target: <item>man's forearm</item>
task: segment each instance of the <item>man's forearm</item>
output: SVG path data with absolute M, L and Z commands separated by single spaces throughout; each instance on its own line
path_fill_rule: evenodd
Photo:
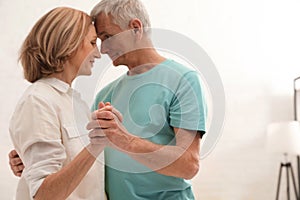
M 97 144 L 97 137 L 104 135 L 109 139 L 111 146 L 127 154 L 139 162 L 152 169 L 152 170 L 165 175 L 179 177 L 189 179 L 195 176 L 199 169 L 200 134 L 197 133 L 197 130 L 190 130 L 173 127 L 176 141 L 176 145 L 159 145 L 138 137 L 136 135 L 129 132 L 127 130 L 119 120 L 114 117 L 112 112 L 102 110 L 98 112 L 94 112 L 94 119 L 87 125 L 87 129 L 90 130 L 89 136 L 92 143 Z
M 147 140 L 135 137 L 127 147 L 123 151 L 139 162 L 150 168 L 158 173 L 169 176 L 180 177 L 180 178 L 189 179 L 193 178 L 197 173 L 199 169 L 199 146 L 197 140 L 201 140 L 198 137 L 194 139 L 195 141 L 192 142 L 188 148 L 180 146 L 162 145 L 155 144 Z

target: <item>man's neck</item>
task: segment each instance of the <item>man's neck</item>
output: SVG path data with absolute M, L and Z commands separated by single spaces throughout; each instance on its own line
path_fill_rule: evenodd
M 150 70 L 157 65 L 167 59 L 160 55 L 154 50 L 156 49 L 152 49 L 148 48 L 150 49 L 144 49 L 133 53 L 132 58 L 134 58 L 131 63 L 128 67 L 129 68 L 128 75 L 131 76 L 138 74 L 140 74 L 146 72 Z

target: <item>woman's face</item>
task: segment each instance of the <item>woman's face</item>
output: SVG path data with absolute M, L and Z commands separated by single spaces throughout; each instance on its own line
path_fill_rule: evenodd
M 100 53 L 96 43 L 97 39 L 97 37 L 94 25 L 90 25 L 88 32 L 80 47 L 78 49 L 74 55 L 70 60 L 70 62 L 72 65 L 72 67 L 75 67 L 77 71 L 77 76 L 82 75 L 91 75 L 91 69 L 95 60 L 95 58 L 101 58 Z

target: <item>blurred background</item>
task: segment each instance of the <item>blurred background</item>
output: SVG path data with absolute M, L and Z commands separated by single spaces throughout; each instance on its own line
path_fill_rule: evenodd
M 221 77 L 225 89 L 226 101 L 226 118 L 222 135 L 213 152 L 202 161 L 200 171 L 193 180 L 193 187 L 197 199 L 210 200 L 263 200 L 275 198 L 279 163 L 283 159 L 282 155 L 270 154 L 266 152 L 266 129 L 269 123 L 276 121 L 293 120 L 293 79 L 300 76 L 300 30 L 299 26 L 300 12 L 300 0 L 253 0 L 249 1 L 231 0 L 162 0 L 142 0 L 147 7 L 153 27 L 169 29 L 185 35 L 200 45 L 207 53 L 213 61 Z M 98 0 L 83 1 L 77 0 L 55 0 L 49 1 L 27 0 L 8 1 L 0 0 L 0 92 L 1 96 L 0 111 L 0 199 L 13 199 L 18 179 L 14 177 L 9 168 L 7 154 L 13 148 L 8 131 L 8 124 L 17 102 L 24 90 L 29 85 L 23 78 L 21 66 L 17 62 L 18 51 L 24 39 L 36 21 L 44 14 L 51 9 L 58 6 L 68 6 L 80 9 L 89 13 Z M 104 80 L 109 81 L 115 79 L 115 73 Z M 291 161 L 295 161 L 295 156 L 288 156 Z M 282 197 L 286 197 L 283 188 Z

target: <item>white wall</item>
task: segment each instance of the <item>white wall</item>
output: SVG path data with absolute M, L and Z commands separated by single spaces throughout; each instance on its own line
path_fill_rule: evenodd
M 154 0 L 144 0 L 151 16 L 153 27 L 170 29 L 185 34 L 202 46 L 214 61 L 223 81 L 226 95 L 226 121 L 222 137 L 212 154 L 202 161 L 200 173 L 193 180 L 194 189 L 198 199 L 219 200 L 263 200 L 275 198 L 277 172 L 281 156 L 266 154 L 264 146 L 266 125 L 272 121 L 289 120 L 293 118 L 292 104 L 293 78 L 300 76 L 300 61 L 298 57 L 300 45 L 299 13 L 300 5 L 299 0 L 253 0 L 249 1 L 231 0 L 166 0 L 162 1 Z M 0 164 L 0 191 L 1 199 L 12 199 L 18 178 L 13 177 L 8 167 L 7 160 L 7 153 L 12 147 L 8 134 L 8 122 L 18 98 L 27 85 L 22 79 L 21 68 L 16 64 L 17 52 L 23 39 L 37 19 L 51 8 L 61 5 L 67 5 L 89 11 L 92 6 L 96 4 L 97 0 L 83 2 L 78 0 L 26 1 L 19 1 L 11 4 L 7 1 L 0 0 L 0 47 L 0 58 L 1 62 L 0 75 L 1 112 L 0 119 Z
M 211 156 L 202 161 L 202 169 L 196 179 L 199 197 L 212 200 L 217 199 L 227 200 L 234 199 L 248 200 L 253 199 L 258 199 L 262 200 L 275 198 L 276 185 L 280 156 L 266 155 L 264 147 L 266 125 L 271 121 L 288 120 L 293 119 L 292 106 L 293 78 L 300 76 L 299 49 L 299 36 L 300 30 L 298 25 L 300 1 L 237 1 L 225 1 L 217 1 L 205 2 L 199 6 L 201 15 L 201 29 L 206 31 L 197 40 L 203 42 L 207 50 L 214 60 L 224 81 L 225 91 L 227 99 L 227 117 L 222 138 Z

